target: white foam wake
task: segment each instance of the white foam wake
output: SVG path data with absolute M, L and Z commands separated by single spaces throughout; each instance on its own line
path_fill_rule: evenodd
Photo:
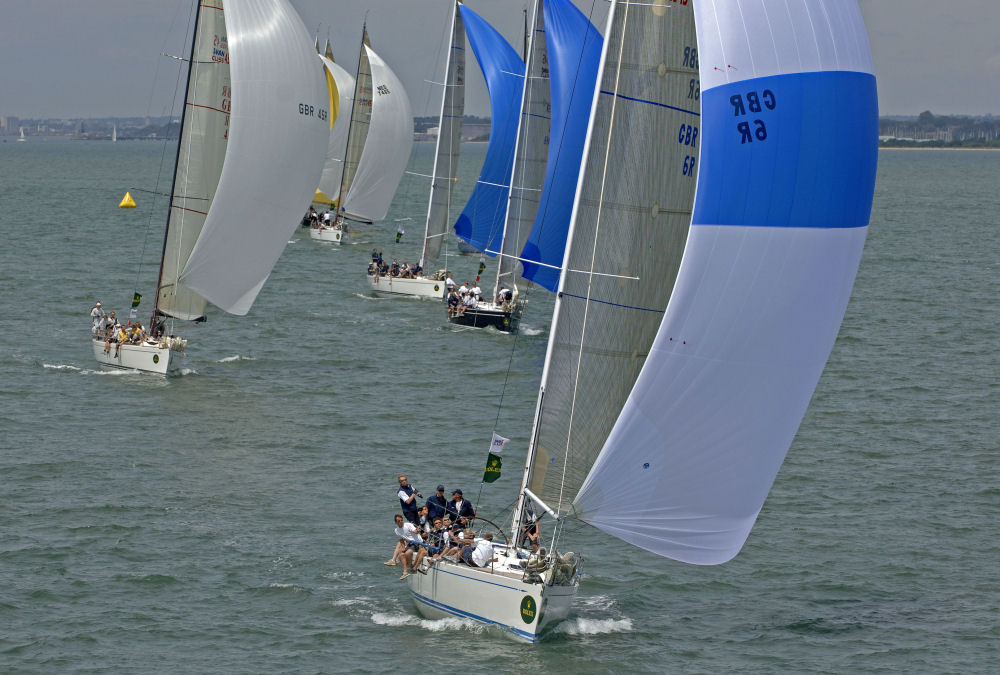
M 595 619 L 576 618 L 561 622 L 555 627 L 554 632 L 570 635 L 591 635 L 632 631 L 632 620 L 628 618 L 618 619 L 605 619 L 601 620 Z
M 464 619 L 456 617 L 450 617 L 439 619 L 424 619 L 409 614 L 397 613 L 375 612 L 372 616 L 372 622 L 378 625 L 389 626 L 415 626 L 435 632 L 450 631 L 459 628 L 465 629 L 478 633 L 485 629 L 485 626 L 469 619 Z

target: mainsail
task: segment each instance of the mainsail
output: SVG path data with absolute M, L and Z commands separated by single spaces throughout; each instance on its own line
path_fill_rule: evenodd
M 457 1 L 452 11 L 452 26 L 447 54 L 435 158 L 425 234 L 420 265 L 439 258 L 442 241 L 449 225 L 451 204 L 457 175 L 464 110 L 465 88 L 465 30 Z
M 544 180 L 549 149 L 551 120 L 551 103 L 544 12 L 542 8 L 543 0 L 536 0 L 533 7 L 531 27 L 526 36 L 526 78 L 523 90 L 510 193 L 505 220 L 501 250 L 493 296 L 495 298 L 501 285 L 514 289 L 522 268 L 519 258 L 534 221 Z
M 297 224 L 303 204 L 310 203 L 323 165 L 329 132 L 327 88 L 322 68 L 309 46 L 308 32 L 287 0 L 229 0 L 226 4 L 229 54 L 215 54 L 215 58 L 230 59 L 232 105 L 227 146 L 218 147 L 226 157 L 204 226 L 178 281 L 229 313 L 246 314 Z M 221 110 L 228 111 L 229 101 L 223 101 Z
M 366 43 L 362 45 L 362 63 L 367 65 L 366 72 L 359 70 L 358 91 L 369 96 L 366 107 L 364 98 L 355 101 L 354 111 L 361 116 L 352 118 L 348 153 L 345 170 L 342 207 L 349 213 L 374 221 L 385 217 L 408 161 L 413 141 L 413 120 L 409 101 L 401 83 L 388 66 Z M 355 162 L 352 151 L 356 134 L 365 136 L 360 156 Z M 366 133 L 361 127 L 367 127 Z
M 512 170 L 522 88 L 524 84 L 525 63 L 510 44 L 490 25 L 465 5 L 460 6 L 470 44 L 486 80 L 491 104 L 491 133 L 481 174 L 469 200 L 454 226 L 457 235 L 480 251 L 491 251 L 493 256 L 500 245 L 509 192 L 509 182 Z

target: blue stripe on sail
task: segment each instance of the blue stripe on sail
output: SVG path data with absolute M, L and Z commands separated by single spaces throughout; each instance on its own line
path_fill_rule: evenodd
M 543 187 L 534 223 L 522 251 L 523 277 L 553 292 L 558 288 L 559 268 L 562 264 L 590 116 L 594 86 L 597 79 L 603 42 L 601 34 L 569 0 L 547 0 L 544 5 L 551 99 L 551 138 Z M 536 261 L 553 267 L 538 265 L 528 261 Z
M 509 189 L 483 184 L 488 183 L 500 185 L 509 183 L 513 164 L 522 90 L 524 85 L 525 64 L 517 53 L 497 31 L 468 7 L 461 5 L 460 10 L 469 42 L 486 80 L 491 106 L 491 122 L 490 137 L 481 174 L 469 200 L 454 226 L 457 235 L 480 251 L 496 250 L 500 243 Z
M 872 74 L 841 71 L 825 71 L 771 76 L 724 85 L 702 92 L 702 145 L 696 202 L 692 220 L 694 225 L 731 225 L 784 227 L 845 228 L 864 227 L 869 221 L 876 172 L 878 123 L 876 81 Z

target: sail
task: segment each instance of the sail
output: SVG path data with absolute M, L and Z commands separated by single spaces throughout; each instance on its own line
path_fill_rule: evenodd
M 668 11 L 657 5 L 617 2 L 610 10 L 600 73 L 592 97 L 593 115 L 574 210 L 550 337 L 534 444 L 529 487 L 555 510 L 566 513 L 597 457 L 640 371 L 661 321 L 682 256 L 694 201 L 695 178 L 683 165 L 692 148 L 678 141 L 678 129 L 698 126 L 700 110 L 689 83 L 698 76 L 688 52 L 696 48 L 694 18 L 690 5 L 672 5 Z
M 231 95 L 230 70 L 226 20 L 222 2 L 214 2 L 201 5 L 195 30 L 182 126 L 181 130 L 156 301 L 157 311 L 184 320 L 196 319 L 204 314 L 206 300 L 191 290 L 178 285 L 177 281 L 201 233 L 221 176 L 229 134 Z
M 451 37 L 448 50 L 436 149 L 421 265 L 439 258 L 443 238 L 450 223 L 450 210 L 457 174 L 464 110 L 465 88 L 465 34 L 464 25 L 456 2 L 453 9 Z
M 513 163 L 525 66 L 521 58 L 501 34 L 475 13 L 462 4 L 461 11 L 470 44 L 485 78 L 491 103 L 491 132 L 482 170 L 470 198 L 454 226 L 456 234 L 479 250 L 495 255 L 501 242 Z
M 344 165 L 344 158 L 350 122 L 350 112 L 355 84 L 354 79 L 347 71 L 328 57 L 320 56 L 325 68 L 328 81 L 332 79 L 333 89 L 336 93 L 338 113 L 329 134 L 326 158 L 320 179 L 318 189 L 326 195 L 335 199 L 339 191 Z
M 370 67 L 371 97 L 368 134 L 350 189 L 345 194 L 343 205 L 347 212 L 375 221 L 385 217 L 408 161 L 413 141 L 413 120 L 409 101 L 401 83 L 384 61 L 369 46 L 363 48 Z
M 690 563 L 717 564 L 734 557 L 746 539 L 798 427 L 835 340 L 850 295 L 866 235 L 874 188 L 877 153 L 877 92 L 869 46 L 858 4 L 841 0 L 701 0 L 695 4 L 702 94 L 700 175 L 691 231 L 675 291 L 642 374 L 576 502 L 582 517 L 603 530 L 653 552 Z
M 544 180 L 549 147 L 551 116 L 551 103 L 544 13 L 541 9 L 543 0 L 538 0 L 534 5 L 531 31 L 526 36 L 526 77 L 522 100 L 511 187 L 508 204 L 494 297 L 502 286 L 514 289 L 521 272 L 521 253 L 534 221 Z M 587 93 L 588 105 L 592 91 Z
M 548 0 L 544 3 L 550 73 L 552 124 L 543 190 L 535 219 L 523 251 L 523 277 L 555 292 L 559 281 L 559 267 L 563 261 L 567 236 L 589 122 L 593 91 L 599 69 L 603 38 L 590 21 L 568 0 Z
M 342 200 L 349 192 L 353 183 L 368 135 L 372 111 L 372 78 L 367 49 L 370 45 L 370 39 L 365 27 L 362 36 L 357 75 L 352 100 L 347 143 L 344 158 L 341 184 L 338 193 L 338 200 Z
M 227 312 L 245 315 L 297 225 L 303 206 L 311 201 L 324 161 L 329 131 L 328 95 L 322 66 L 310 46 L 307 30 L 287 0 L 228 0 L 226 5 L 232 90 L 232 109 L 228 147 L 219 186 L 201 234 L 179 281 Z

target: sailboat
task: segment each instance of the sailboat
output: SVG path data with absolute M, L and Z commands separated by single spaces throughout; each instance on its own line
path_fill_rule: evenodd
M 600 61 L 602 38 L 598 30 L 569 0 L 539 0 L 535 4 L 528 48 L 527 78 L 523 96 L 510 193 L 500 251 L 487 250 L 487 254 L 499 254 L 496 277 L 491 297 L 448 319 L 453 323 L 475 327 L 492 327 L 502 332 L 516 331 L 524 305 L 517 280 L 522 277 L 552 292 L 556 291 L 588 125 L 593 89 Z
M 308 32 L 287 0 L 230 0 L 196 4 L 196 17 L 169 212 L 148 339 L 138 344 L 109 344 L 95 335 L 92 352 L 101 365 L 164 374 L 180 370 L 187 340 L 166 331 L 165 321 L 201 322 L 208 302 L 233 315 L 246 315 L 287 242 L 302 204 L 310 200 L 322 167 L 331 120 L 329 96 L 321 66 L 309 46 Z M 134 295 L 133 314 L 142 296 Z
M 368 224 L 385 217 L 409 159 L 413 141 L 413 120 L 409 100 L 400 81 L 384 61 L 370 46 L 366 24 L 363 29 L 357 74 L 349 121 L 347 142 L 337 200 L 338 211 L 332 225 L 311 230 L 313 239 L 341 243 L 346 233 L 348 219 Z
M 690 564 L 715 566 L 733 558 L 742 548 L 793 439 L 836 338 L 852 288 L 868 228 L 877 159 L 877 94 L 870 49 L 858 4 L 841 0 L 701 0 L 691 3 L 614 1 L 610 5 L 591 119 L 525 465 L 506 545 L 495 547 L 496 561 L 483 569 L 443 561 L 407 581 L 420 612 L 429 617 L 460 616 L 495 625 L 531 643 L 545 627 L 566 616 L 580 581 L 581 556 L 560 552 L 564 525 L 577 520 L 654 554 Z M 547 553 L 531 554 L 519 545 L 521 528 L 532 522 L 532 514 L 542 515 Z
M 19 142 L 24 142 L 27 140 L 26 139 L 23 126 L 19 128 L 19 136 L 17 140 Z
M 117 128 L 116 123 L 113 127 L 111 138 L 111 142 L 116 142 L 117 140 Z
M 429 263 L 439 258 L 442 242 L 450 222 L 451 206 L 457 175 L 464 110 L 465 86 L 465 30 L 459 3 L 455 2 L 452 10 L 447 52 L 445 63 L 442 98 L 434 163 L 432 171 L 430 192 L 423 244 L 419 265 L 422 269 Z M 403 278 L 369 273 L 368 278 L 371 288 L 374 292 L 442 299 L 446 290 L 443 276 L 435 274 L 414 278 Z

